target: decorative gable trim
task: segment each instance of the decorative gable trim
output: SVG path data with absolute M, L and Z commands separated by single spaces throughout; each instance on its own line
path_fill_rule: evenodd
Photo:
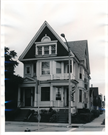
M 32 82 L 36 82 L 36 80 L 32 78 L 28 77 L 25 77 L 24 79 L 24 83 Z
M 28 45 L 22 54 L 20 55 L 19 60 L 20 61 L 22 61 L 25 56 L 31 47 L 35 42 L 36 40 L 39 36 L 45 27 L 47 26 L 49 29 L 60 42 L 68 52 L 68 47 L 67 46 L 60 37 L 52 28 L 49 24 L 45 21 L 37 32 Z M 75 56 L 74 55 L 71 50 L 71 55 Z

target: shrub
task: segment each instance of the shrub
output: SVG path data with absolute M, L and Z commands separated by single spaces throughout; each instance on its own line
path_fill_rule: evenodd
M 99 117 L 100 113 L 100 111 L 98 110 L 93 110 L 91 111 L 93 114 L 94 118 Z
M 73 116 L 71 116 L 72 123 L 80 123 L 84 124 L 93 120 L 93 113 L 80 113 L 78 114 L 77 114 Z
M 49 122 L 54 123 L 55 121 L 55 124 L 58 120 L 59 115 L 56 113 L 57 114 L 53 114 L 52 117 L 51 116 Z

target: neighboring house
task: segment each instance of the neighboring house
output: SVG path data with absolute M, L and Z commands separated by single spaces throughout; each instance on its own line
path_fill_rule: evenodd
M 99 95 L 98 87 L 90 87 L 90 102 L 91 106 L 90 104 L 90 110 L 96 109 L 97 111 L 100 107 L 101 110 L 102 106 L 102 95 Z
M 23 63 L 24 67 L 24 83 L 19 86 L 18 95 L 18 105 L 22 108 L 32 108 L 32 109 L 38 106 L 38 102 L 40 107 L 51 107 L 58 108 L 56 107 L 64 108 L 68 107 L 68 91 L 69 81 L 68 58 L 69 60 L 68 52 L 68 48 L 61 38 L 46 21 L 45 21 L 33 38 L 28 45 L 19 58 L 19 60 Z M 81 41 L 74 41 L 68 42 L 69 45 L 71 49 L 70 55 L 71 59 L 70 61 L 71 65 L 70 64 L 71 84 L 71 91 L 73 91 L 73 95 L 71 103 L 72 106 L 76 106 L 78 108 L 90 108 L 89 97 L 89 91 L 90 69 L 89 60 L 88 45 L 87 40 L 83 40 Z

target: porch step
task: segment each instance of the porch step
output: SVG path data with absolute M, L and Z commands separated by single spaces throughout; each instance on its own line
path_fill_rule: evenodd
M 23 121 L 27 118 L 30 113 L 30 109 L 24 109 L 23 111 L 21 108 L 18 114 L 15 118 L 14 121 Z
M 60 109 L 58 113 L 59 114 L 58 123 L 67 123 L 68 114 L 68 110 L 66 109 Z

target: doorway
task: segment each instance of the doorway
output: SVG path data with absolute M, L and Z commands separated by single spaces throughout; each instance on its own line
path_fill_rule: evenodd
M 25 106 L 31 106 L 31 89 L 25 89 Z

